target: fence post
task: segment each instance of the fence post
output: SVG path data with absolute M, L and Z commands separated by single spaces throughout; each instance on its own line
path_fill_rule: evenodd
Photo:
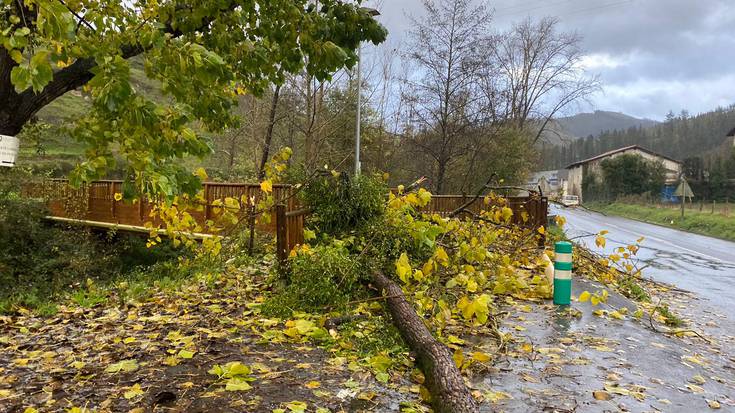
M 209 220 L 210 216 L 210 210 L 209 189 L 209 185 L 206 183 L 204 183 L 204 188 L 205 208 L 205 221 Z
M 714 214 L 715 210 L 716 202 L 717 201 L 713 200 L 711 214 Z
M 539 237 L 538 246 L 540 248 L 544 248 L 546 241 L 546 232 L 548 229 L 548 206 L 547 202 L 544 202 L 546 198 L 540 197 L 542 198 L 534 199 L 536 220 L 536 230 L 542 225 L 544 226 L 544 233 Z
M 288 257 L 288 240 L 286 216 L 286 206 L 282 204 L 278 204 L 276 207 L 276 251 L 279 264 L 284 265 Z
M 116 213 L 116 209 L 115 190 L 114 192 L 115 187 L 115 183 L 114 182 L 110 182 L 108 183 L 109 187 L 109 194 L 111 201 L 111 212 L 112 218 L 114 221 Z

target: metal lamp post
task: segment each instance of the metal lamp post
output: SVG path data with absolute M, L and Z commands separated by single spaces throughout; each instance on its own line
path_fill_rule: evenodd
M 357 97 L 356 120 L 355 158 L 355 176 L 359 175 L 361 171 L 360 150 L 361 126 L 361 83 L 362 79 L 361 72 L 361 45 L 358 45 L 357 79 Z M 374 17 L 381 15 L 378 10 L 371 8 L 363 7 L 362 10 Z

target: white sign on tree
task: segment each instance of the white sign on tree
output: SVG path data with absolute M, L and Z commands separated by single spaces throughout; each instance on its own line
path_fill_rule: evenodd
M 19 147 L 19 140 L 13 136 L 0 135 L 0 166 L 9 167 L 15 166 L 15 161 L 18 153 Z

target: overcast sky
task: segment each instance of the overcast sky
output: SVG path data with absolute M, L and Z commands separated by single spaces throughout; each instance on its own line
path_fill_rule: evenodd
M 593 106 L 582 107 L 583 112 L 594 109 L 617 111 L 635 116 L 662 120 L 670 109 L 677 113 L 685 108 L 694 114 L 735 103 L 735 0 L 499 0 L 488 2 L 495 10 L 495 23 L 499 30 L 526 17 L 557 16 L 564 31 L 577 31 L 583 38 L 583 48 L 589 53 L 586 61 L 591 72 L 599 74 L 605 91 L 593 97 Z M 420 16 L 423 11 L 420 0 L 368 0 L 367 5 L 378 5 L 382 14 L 379 18 L 390 32 L 390 48 L 401 42 L 409 28 L 408 14 Z

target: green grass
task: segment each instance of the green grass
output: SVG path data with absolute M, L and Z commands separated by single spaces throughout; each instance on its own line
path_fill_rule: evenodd
M 589 208 L 605 213 L 643 221 L 699 234 L 735 241 L 735 217 L 726 217 L 721 215 L 689 210 L 685 211 L 685 215 L 682 220 L 680 210 L 621 203 L 603 204 L 596 203 L 588 205 Z

